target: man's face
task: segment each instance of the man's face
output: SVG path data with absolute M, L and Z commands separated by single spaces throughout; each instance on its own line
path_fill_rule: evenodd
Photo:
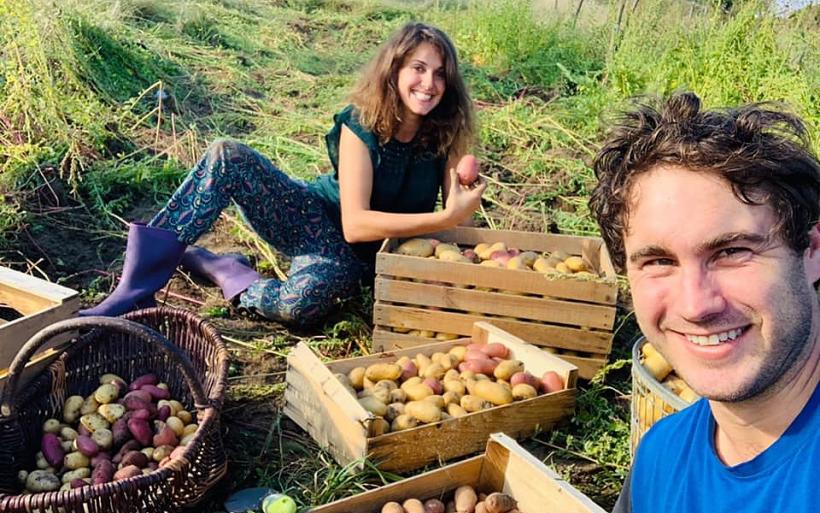
M 812 246 L 798 256 L 772 230 L 777 220 L 770 207 L 743 204 L 733 194 L 729 184 L 716 177 L 673 166 L 659 166 L 637 177 L 632 187 L 625 243 L 627 274 L 631 287 L 637 319 L 643 332 L 696 392 L 713 400 L 733 402 L 752 398 L 772 385 L 798 362 L 802 364 L 816 335 L 818 319 L 818 301 L 812 285 L 820 276 L 820 235 L 816 227 L 811 230 Z

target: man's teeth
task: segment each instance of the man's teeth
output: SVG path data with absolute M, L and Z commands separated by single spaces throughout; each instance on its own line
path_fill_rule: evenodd
M 743 329 L 735 329 L 728 331 L 710 335 L 685 335 L 689 341 L 699 345 L 706 346 L 717 345 L 728 340 L 734 340 L 742 333 Z

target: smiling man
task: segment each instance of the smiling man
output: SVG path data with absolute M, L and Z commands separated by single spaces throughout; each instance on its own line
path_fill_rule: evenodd
M 771 512 L 807 513 L 820 511 L 820 393 L 820 304 L 815 288 L 820 276 L 820 164 L 810 151 L 804 124 L 797 118 L 764 104 L 719 111 L 703 111 L 698 97 L 688 92 L 626 114 L 613 130 L 593 164 L 599 181 L 590 202 L 616 266 L 627 273 L 637 319 L 644 334 L 702 399 L 683 411 L 660 421 L 644 436 L 615 511 L 680 513 Z

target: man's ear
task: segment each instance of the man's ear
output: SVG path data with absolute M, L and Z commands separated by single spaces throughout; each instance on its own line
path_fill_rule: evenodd
M 820 279 L 820 223 L 815 223 L 809 231 L 809 246 L 804 253 L 804 264 L 807 276 L 811 284 L 816 284 Z

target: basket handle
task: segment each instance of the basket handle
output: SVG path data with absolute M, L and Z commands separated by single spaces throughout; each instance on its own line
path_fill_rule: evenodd
M 190 388 L 197 410 L 202 410 L 210 406 L 202 385 L 196 377 L 196 372 L 188 356 L 161 334 L 155 330 L 147 326 L 121 318 L 98 316 L 89 316 L 69 319 L 54 323 L 39 331 L 30 338 L 17 353 L 9 368 L 7 384 L 3 392 L 0 412 L 1 416 L 10 417 L 13 413 L 12 401 L 17 390 L 18 383 L 25 366 L 38 349 L 53 337 L 68 332 L 80 329 L 109 328 L 124 334 L 136 336 L 144 341 L 157 345 L 163 352 L 180 366 L 185 380 Z

